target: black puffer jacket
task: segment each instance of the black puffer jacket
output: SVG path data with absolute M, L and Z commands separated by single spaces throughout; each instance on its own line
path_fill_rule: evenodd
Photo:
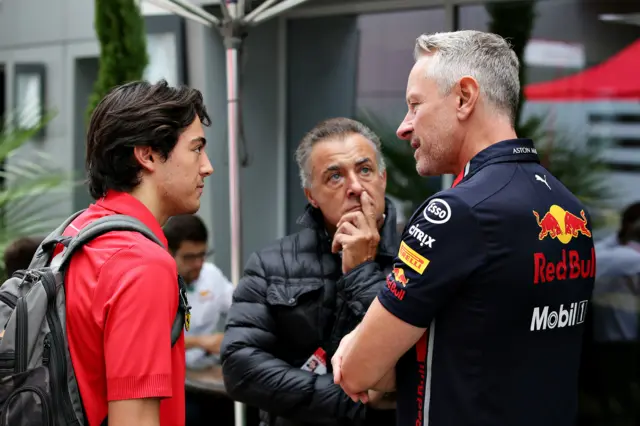
M 390 201 L 386 199 L 386 217 L 375 261 L 364 263 L 343 276 L 340 256 L 331 253 L 331 240 L 324 228 L 321 212 L 309 206 L 297 222 L 307 228 L 295 234 L 287 236 L 251 256 L 246 266 L 244 274 L 234 294 L 221 351 L 225 386 L 232 399 L 260 408 L 262 425 L 274 426 L 295 425 L 378 425 L 393 426 L 395 422 L 395 410 L 373 410 L 360 403 L 354 403 L 333 381 L 330 360 L 342 338 L 358 324 L 385 281 L 398 250 L 395 212 Z M 327 352 L 327 374 L 319 375 L 299 369 L 320 346 Z

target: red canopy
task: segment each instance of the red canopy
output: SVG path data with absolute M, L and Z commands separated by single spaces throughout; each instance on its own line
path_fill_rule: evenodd
M 600 64 L 576 74 L 551 81 L 527 85 L 524 90 L 525 98 L 530 101 L 566 101 L 589 100 L 640 100 L 640 39 Z

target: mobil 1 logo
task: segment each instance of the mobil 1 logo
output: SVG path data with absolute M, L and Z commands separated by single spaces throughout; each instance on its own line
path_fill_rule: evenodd
M 557 310 L 549 306 L 539 307 L 535 307 L 533 311 L 530 327 L 530 331 L 535 331 L 550 330 L 556 328 L 572 327 L 584 323 L 586 316 L 588 304 L 589 300 L 582 300 L 582 301 L 566 304 L 561 304 Z

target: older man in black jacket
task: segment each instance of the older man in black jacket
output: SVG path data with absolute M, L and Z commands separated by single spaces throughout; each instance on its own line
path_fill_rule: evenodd
M 225 384 L 230 397 L 261 409 L 262 426 L 307 425 L 395 425 L 394 403 L 388 392 L 391 388 L 370 391 L 367 402 L 353 402 L 333 381 L 330 360 L 342 338 L 358 324 L 391 271 L 392 261 L 398 250 L 395 212 L 391 202 L 385 198 L 386 173 L 378 137 L 362 123 L 345 118 L 336 118 L 320 123 L 303 138 L 296 154 L 302 185 L 310 204 L 297 222 L 305 229 L 281 239 L 251 256 L 233 298 L 221 351 Z

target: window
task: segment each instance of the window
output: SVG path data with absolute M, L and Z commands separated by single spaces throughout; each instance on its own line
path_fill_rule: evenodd
M 38 64 L 15 64 L 14 89 L 14 125 L 22 129 L 31 128 L 40 124 L 44 114 L 45 102 L 45 69 L 44 65 Z
M 166 79 L 169 85 L 174 86 L 180 83 L 178 80 L 178 74 L 176 38 L 175 34 L 171 33 L 156 33 L 147 35 L 147 49 L 149 58 L 149 62 L 144 74 L 144 79 L 152 82 L 156 82 L 161 79 Z
M 405 95 L 408 75 L 414 63 L 413 55 L 415 40 L 421 34 L 427 32 L 447 31 L 444 7 L 420 10 L 360 15 L 357 20 L 360 42 L 358 66 L 357 97 L 356 104 L 359 111 L 365 109 L 377 115 L 382 115 L 398 125 L 406 113 Z

